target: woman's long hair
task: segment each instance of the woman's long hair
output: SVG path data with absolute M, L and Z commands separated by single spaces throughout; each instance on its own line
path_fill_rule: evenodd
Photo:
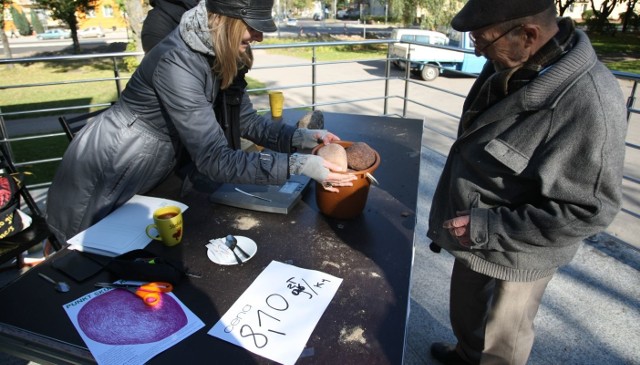
M 239 47 L 247 27 L 243 20 L 209 12 L 208 23 L 211 33 L 215 55 L 215 59 L 213 67 L 213 72 L 221 77 L 221 89 L 225 89 L 231 85 L 240 68 L 252 68 L 253 56 L 249 47 L 245 53 L 239 52 Z

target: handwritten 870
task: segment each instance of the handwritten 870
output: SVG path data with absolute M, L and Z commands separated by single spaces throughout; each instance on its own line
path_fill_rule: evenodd
M 257 322 L 259 328 L 270 327 L 274 324 L 282 326 L 282 321 L 279 317 L 278 312 L 282 313 L 286 311 L 290 308 L 290 303 L 283 295 L 275 293 L 267 296 L 265 302 L 268 308 L 256 310 Z M 224 332 L 231 333 L 239 324 L 239 335 L 244 338 L 251 337 L 254 343 L 257 348 L 263 348 L 268 344 L 269 340 L 268 336 L 263 333 L 255 332 L 251 325 L 247 324 L 241 324 L 245 319 L 249 319 L 253 308 L 252 304 L 246 304 L 236 315 L 229 325 L 225 327 Z M 294 281 L 294 277 L 287 280 L 287 288 L 292 289 L 291 294 L 297 296 L 304 293 L 310 300 L 319 294 L 303 279 L 301 280 L 307 285 L 306 287 Z M 265 331 L 286 337 L 286 333 L 268 328 Z M 321 288 L 326 283 L 331 281 L 324 279 L 314 285 L 315 288 Z M 311 292 L 307 291 L 308 287 Z

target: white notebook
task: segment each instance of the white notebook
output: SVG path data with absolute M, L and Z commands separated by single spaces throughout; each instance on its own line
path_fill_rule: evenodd
M 152 240 L 146 234 L 146 227 L 153 222 L 153 213 L 156 209 L 166 206 L 178 206 L 183 212 L 189 207 L 181 202 L 166 199 L 139 195 L 135 195 L 126 203 L 92 226 L 68 240 L 70 248 L 82 251 L 113 257 L 137 249 L 141 249 L 147 246 Z

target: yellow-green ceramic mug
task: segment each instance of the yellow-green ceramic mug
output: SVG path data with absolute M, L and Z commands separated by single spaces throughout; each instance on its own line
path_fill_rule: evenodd
M 183 219 L 181 209 L 175 206 L 165 206 L 154 211 L 153 216 L 154 223 L 147 226 L 146 229 L 146 233 L 151 239 L 162 241 L 167 246 L 174 246 L 181 242 L 183 234 Z M 155 236 L 150 233 L 154 228 L 157 234 Z

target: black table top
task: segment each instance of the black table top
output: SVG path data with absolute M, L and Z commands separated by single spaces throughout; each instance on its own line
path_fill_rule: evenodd
M 201 278 L 186 277 L 174 288 L 174 294 L 206 324 L 203 328 L 151 360 L 152 364 L 194 363 L 204 359 L 224 362 L 265 364 L 271 361 L 206 334 L 272 260 L 288 263 L 303 268 L 321 271 L 342 278 L 343 282 L 308 340 L 305 355 L 297 364 L 340 363 L 398 364 L 402 362 L 409 301 L 416 199 L 418 183 L 422 121 L 397 118 L 325 113 L 325 127 L 345 140 L 366 142 L 380 153 L 382 163 L 374 174 L 380 185 L 371 187 L 363 214 L 352 220 L 329 219 L 320 213 L 315 203 L 315 182 L 311 184 L 302 201 L 287 215 L 244 210 L 210 203 L 206 194 L 194 192 L 180 198 L 180 182 L 171 178 L 152 194 L 184 202 L 190 207 L 184 214 L 185 230 L 182 244 L 168 248 L 154 242 L 146 248 L 161 256 L 180 260 L 192 271 L 201 274 Z M 78 255 L 75 251 L 62 250 L 0 291 L 0 337 L 7 347 L 0 350 L 36 359 L 83 362 L 91 362 L 92 357 L 61 306 L 94 290 L 95 282 L 118 279 L 104 271 L 81 283 L 75 282 L 52 267 L 52 263 L 68 255 Z M 246 236 L 255 240 L 259 248 L 254 258 L 239 266 L 222 266 L 214 264 L 207 258 L 205 245 L 210 239 L 223 237 L 228 234 Z M 73 289 L 67 293 L 58 293 L 46 282 L 37 276 L 37 272 L 68 281 Z M 295 121 L 304 112 L 287 110 L 284 117 Z

